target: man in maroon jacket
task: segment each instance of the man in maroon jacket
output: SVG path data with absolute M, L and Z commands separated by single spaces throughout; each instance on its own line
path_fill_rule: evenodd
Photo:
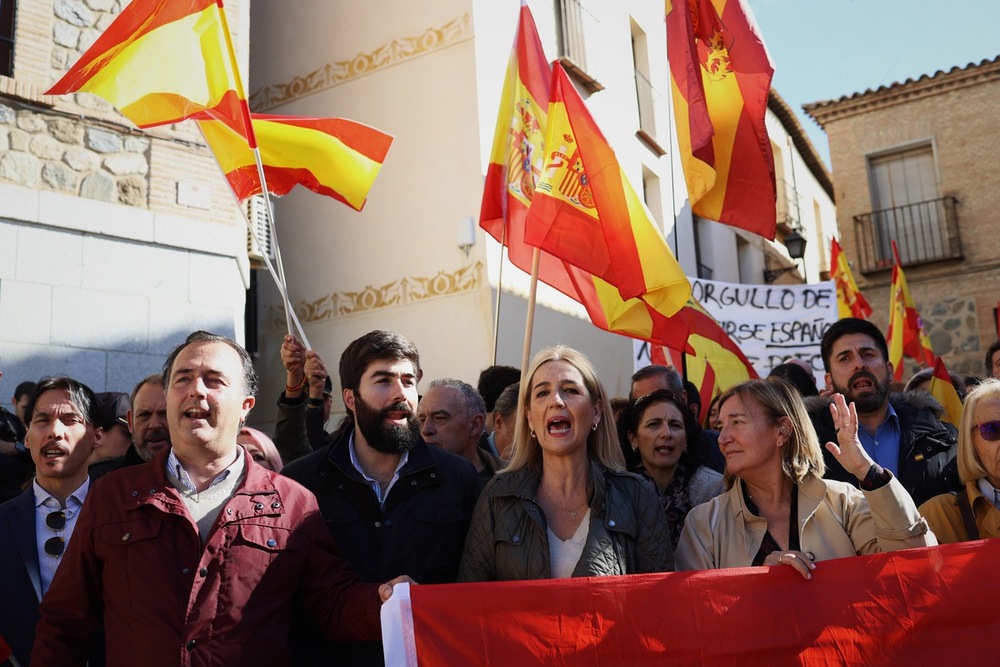
M 330 639 L 357 641 L 379 639 L 379 597 L 388 598 L 393 584 L 361 584 L 334 544 L 312 494 L 298 484 L 258 466 L 235 442 L 238 430 L 255 402 L 256 378 L 249 355 L 231 339 L 196 331 L 166 359 L 163 376 L 172 449 L 161 451 L 151 462 L 109 474 L 91 491 L 64 562 L 43 602 L 32 658 L 33 665 L 85 665 L 87 643 L 104 617 L 108 664 L 193 665 L 291 664 L 289 632 L 293 599 L 299 599 Z

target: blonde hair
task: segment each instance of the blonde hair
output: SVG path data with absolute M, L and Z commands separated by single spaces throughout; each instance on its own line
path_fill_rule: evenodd
M 737 395 L 745 404 L 750 399 L 770 425 L 777 426 L 782 418 L 788 418 L 791 429 L 788 439 L 782 449 L 782 470 L 788 478 L 798 483 L 810 474 L 821 478 L 826 470 L 823 455 L 816 432 L 806 410 L 800 393 L 781 379 L 756 379 L 746 381 L 727 390 L 719 399 L 720 415 L 724 402 Z M 735 477 L 727 472 L 725 477 L 727 489 L 733 485 Z
M 974 414 L 976 405 L 981 400 L 1000 396 L 1000 380 L 993 378 L 987 378 L 978 386 L 973 389 L 965 398 L 958 438 L 957 461 L 960 478 L 963 483 L 971 482 L 989 476 L 988 472 L 976 453 L 973 441 Z
M 579 371 L 592 403 L 601 405 L 601 418 L 597 429 L 588 433 L 587 448 L 589 458 L 598 460 L 607 470 L 623 470 L 626 463 L 620 447 L 608 398 L 593 366 L 587 357 L 575 349 L 560 345 L 541 350 L 532 359 L 525 381 L 520 384 L 511 459 L 504 472 L 530 467 L 541 468 L 541 448 L 537 440 L 532 437 L 527 417 L 533 378 L 538 369 L 547 362 L 564 361 Z

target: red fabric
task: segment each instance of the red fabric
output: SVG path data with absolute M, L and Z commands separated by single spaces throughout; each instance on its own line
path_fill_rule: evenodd
M 980 664 L 994 653 L 1000 618 L 994 611 L 1000 585 L 995 565 L 1000 555 L 1000 539 L 820 562 L 811 581 L 806 581 L 790 567 L 750 568 L 656 575 L 410 587 L 417 655 L 420 665 L 604 665 L 897 665 Z
M 368 641 L 380 638 L 377 584 L 361 583 L 334 543 L 313 494 L 291 480 L 259 466 L 244 452 L 246 475 L 225 504 L 204 546 L 177 490 L 166 479 L 167 450 L 148 463 L 116 471 L 91 488 L 65 555 L 41 606 L 32 657 L 33 665 L 83 665 L 87 649 L 103 615 L 109 665 L 142 665 L 148 667 L 194 667 L 214 665 L 290 665 L 289 633 L 293 602 L 299 600 L 313 619 L 322 622 L 330 637 L 342 641 Z
M 776 228 L 776 186 L 772 151 L 765 123 L 765 119 L 773 67 L 749 8 L 742 0 L 670 0 L 666 19 L 668 57 L 674 92 L 675 117 L 680 144 L 680 153 L 693 212 L 697 215 L 750 231 L 774 240 Z

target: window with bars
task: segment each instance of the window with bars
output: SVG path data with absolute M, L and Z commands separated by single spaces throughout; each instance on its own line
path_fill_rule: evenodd
M 896 242 L 903 266 L 957 258 L 961 256 L 954 197 L 940 197 L 933 144 L 926 143 L 869 158 L 869 172 L 873 211 L 855 217 L 856 232 L 864 271 L 890 267 L 893 261 L 891 243 Z

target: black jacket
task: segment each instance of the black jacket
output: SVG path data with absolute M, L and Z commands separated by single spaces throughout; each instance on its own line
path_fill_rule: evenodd
M 898 416 L 901 434 L 897 478 L 910 494 L 917 506 L 937 495 L 958 490 L 962 487 L 957 470 L 957 430 L 953 425 L 940 421 L 943 409 L 931 396 L 923 392 L 908 392 L 890 396 L 890 404 Z M 831 399 L 816 397 L 806 400 L 806 405 L 823 449 L 827 471 L 824 478 L 848 482 L 858 487 L 859 481 L 841 466 L 824 446 L 826 442 L 837 442 L 829 406 Z
M 348 441 L 353 429 L 346 429 L 331 444 L 286 466 L 282 472 L 311 490 L 317 497 L 320 509 L 338 546 L 364 581 L 382 583 L 405 573 L 421 584 L 448 583 L 456 579 L 465 539 L 479 491 L 479 480 L 475 469 L 468 461 L 421 441 L 409 454 L 409 458 L 381 508 L 374 490 L 351 465 Z M 293 641 L 297 665 L 328 664 L 333 657 L 338 665 L 382 664 L 381 644 L 349 645 L 321 644 L 313 637 Z

